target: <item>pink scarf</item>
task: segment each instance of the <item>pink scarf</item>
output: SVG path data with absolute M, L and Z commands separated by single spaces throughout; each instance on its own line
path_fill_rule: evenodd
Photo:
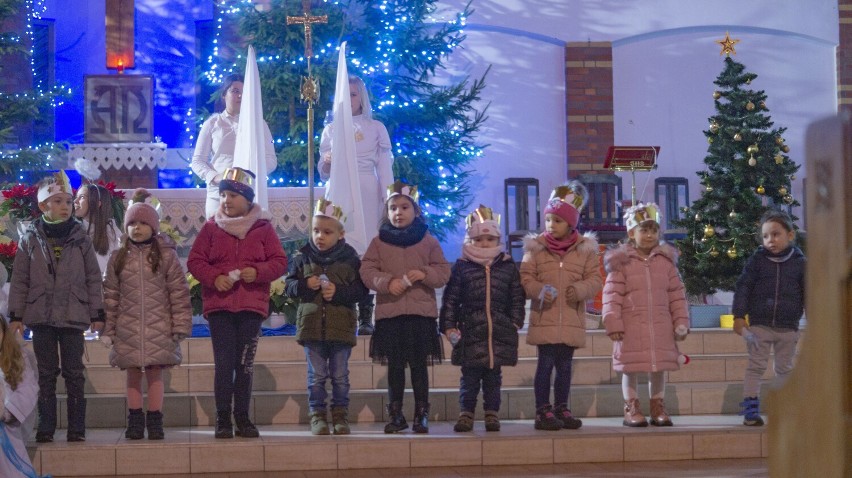
M 267 219 L 271 216 L 259 206 L 254 204 L 244 216 L 236 217 L 229 217 L 222 212 L 221 208 L 217 210 L 214 216 L 214 220 L 219 227 L 229 234 L 236 237 L 241 240 L 244 239 L 249 231 L 256 222 L 261 219 Z
M 548 250 L 561 256 L 562 256 L 566 253 L 568 249 L 576 243 L 579 237 L 579 233 L 575 229 L 568 236 L 562 239 L 555 239 L 549 232 L 545 232 L 543 235 L 546 241 L 546 246 Z
M 487 248 L 478 247 L 470 243 L 468 243 L 463 245 L 462 253 L 462 257 L 470 261 L 484 266 L 489 264 L 499 255 L 504 251 L 503 247 L 498 246 Z

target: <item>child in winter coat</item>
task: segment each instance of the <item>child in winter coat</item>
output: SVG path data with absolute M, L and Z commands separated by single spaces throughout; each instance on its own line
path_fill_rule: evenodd
M 307 362 L 307 381 L 312 435 L 328 435 L 326 381 L 331 378 L 332 388 L 331 410 L 333 434 L 338 435 L 349 434 L 348 412 L 349 400 L 349 375 L 348 362 L 352 349 L 356 344 L 356 320 L 355 304 L 369 293 L 359 276 L 360 260 L 354 248 L 344 241 L 344 217 L 339 207 L 324 199 L 318 199 L 312 222 L 311 239 L 294 259 L 293 266 L 285 280 L 287 296 L 300 300 L 297 315 L 297 342 L 304 346 Z
M 182 357 L 179 343 L 191 333 L 192 316 L 188 285 L 172 240 L 167 236 L 159 234 L 159 216 L 154 207 L 143 202 L 148 193 L 144 190 L 138 190 L 124 218 L 126 235 L 120 248 L 112 253 L 107 266 L 104 284 L 104 298 L 107 321 L 101 339 L 107 346 L 111 345 L 110 364 L 127 372 L 128 427 L 124 437 L 133 440 L 143 439 L 146 427 L 149 441 L 164 439 L 162 406 L 164 397 L 163 369 L 180 364 Z M 142 376 L 146 377 L 148 388 L 148 414 L 143 414 Z
M 33 348 L 37 359 L 39 380 L 38 414 L 39 418 L 36 441 L 40 443 L 52 442 L 57 424 L 56 378 L 61 373 L 65 381 L 68 419 L 67 438 L 69 442 L 85 441 L 86 400 L 84 396 L 85 368 L 82 359 L 85 345 L 83 332 L 90 328 L 95 332 L 102 331 L 104 319 L 101 273 L 91 240 L 73 216 L 72 190 L 64 170 L 51 177 L 40 182 L 38 190 L 38 205 L 43 214 L 29 226 L 21 239 L 14 261 L 9 299 L 10 333 L 15 335 L 26 325 L 33 330 Z
M 573 357 L 575 349 L 585 346 L 585 322 L 586 300 L 593 298 L 602 288 L 597 242 L 593 234 L 580 235 L 577 231 L 581 211 L 588 194 L 584 186 L 575 180 L 554 189 L 545 209 L 546 233 L 528 235 L 524 241 L 524 256 L 520 267 L 521 279 L 527 298 L 531 299 L 531 311 L 527 337 L 527 343 L 538 347 L 538 362 L 534 383 L 536 411 L 535 428 L 543 430 L 576 429 L 582 427 L 582 422 L 571 414 L 569 403 Z M 557 372 L 553 383 L 555 402 L 550 402 L 550 384 L 554 367 Z
M 766 370 L 770 349 L 774 349 L 774 368 L 777 379 L 784 380 L 792 370 L 799 335 L 798 328 L 804 309 L 806 259 L 802 251 L 793 245 L 795 234 L 792 221 L 784 211 L 768 210 L 761 219 L 761 230 L 762 244 L 747 262 L 736 285 L 733 305 L 734 331 L 746 338 L 749 358 L 744 380 L 742 409 L 740 414 L 744 416 L 744 426 L 760 426 L 764 424 L 759 409 L 759 395 L 761 378 Z M 745 318 L 748 313 L 748 327 Z
M 684 288 L 676 266 L 676 253 L 673 247 L 659 242 L 659 216 L 657 204 L 638 204 L 627 210 L 624 217 L 629 239 L 627 243 L 606 253 L 605 266 L 608 273 L 603 296 L 603 318 L 608 336 L 613 340 L 613 369 L 622 373 L 622 389 L 625 404 L 623 426 L 644 427 L 649 424 L 641 411 L 637 393 L 639 374 L 645 372 L 649 373 L 649 387 L 651 424 L 657 426 L 673 426 L 664 405 L 665 385 L 665 372 L 679 369 L 677 341 L 685 340 L 689 330 L 688 310 Z
M 467 230 L 461 258 L 453 266 L 450 279 L 444 291 L 440 317 L 440 329 L 453 341 L 452 364 L 461 366 L 460 391 L 459 400 L 461 413 L 454 427 L 455 432 L 472 432 L 477 398 L 481 385 L 483 392 L 486 431 L 500 431 L 499 413 L 501 401 L 502 366 L 515 366 L 518 359 L 518 330 L 524 325 L 526 300 L 516 264 L 500 244 L 499 216 L 495 218 L 491 209 L 481 205 L 467 219 Z
M 259 438 L 259 432 L 248 416 L 252 392 L 253 364 L 262 323 L 269 314 L 270 283 L 286 274 L 287 258 L 267 212 L 254 203 L 254 173 L 237 167 L 226 169 L 219 184 L 221 202 L 218 211 L 204 225 L 193 243 L 187 263 L 189 270 L 202 285 L 203 314 L 209 323 L 214 355 L 214 392 L 217 412 L 215 438 L 233 438 L 234 432 L 231 417 L 232 409 L 238 437 Z
M 442 360 L 442 342 L 437 327 L 438 312 L 435 289 L 443 287 L 449 279 L 450 269 L 436 238 L 429 234 L 417 201 L 419 195 L 416 187 L 398 181 L 389 187 L 385 212 L 378 236 L 372 240 L 362 260 L 361 275 L 364 284 L 377 293 L 375 333 L 372 337 L 370 355 L 376 362 L 387 362 L 389 403 L 387 407 L 390 421 L 385 427 L 385 433 L 394 433 L 408 428 L 402 409 L 406 364 L 410 367 L 411 379 L 415 402 L 415 415 L 413 429 L 415 433 L 428 433 L 429 404 L 428 399 L 429 385 L 427 364 Z
M 37 476 L 31 462 L 25 446 L 35 421 L 35 410 L 38 393 L 38 386 L 36 373 L 37 365 L 33 352 L 21 346 L 16 335 L 11 333 L 4 317 L 0 316 L 0 443 L 4 444 L 0 453 L 0 476 L 7 478 L 28 478 Z M 3 277 L 0 281 L 0 286 L 5 283 L 5 269 L 0 272 Z

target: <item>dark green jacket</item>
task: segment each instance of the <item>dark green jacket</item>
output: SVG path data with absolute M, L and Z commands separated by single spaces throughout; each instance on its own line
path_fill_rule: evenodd
M 316 341 L 329 341 L 355 345 L 357 319 L 355 305 L 369 293 L 359 276 L 360 260 L 354 248 L 342 241 L 327 251 L 319 252 L 311 241 L 293 258 L 291 271 L 285 279 L 287 296 L 301 301 L 297 313 L 297 341 L 303 345 L 307 342 Z M 335 294 L 330 301 L 324 301 L 320 290 L 312 290 L 307 287 L 307 278 L 325 274 L 336 287 Z

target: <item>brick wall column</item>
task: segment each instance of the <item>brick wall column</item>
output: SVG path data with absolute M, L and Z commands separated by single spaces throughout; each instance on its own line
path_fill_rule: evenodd
M 568 177 L 573 178 L 580 174 L 595 171 L 603 172 L 602 167 L 607 148 L 614 144 L 613 105 L 612 42 L 569 42 L 565 48 L 567 128 L 567 155 Z
M 837 60 L 838 101 L 839 111 L 852 111 L 852 0 L 838 0 L 839 12 L 839 43 L 836 54 Z

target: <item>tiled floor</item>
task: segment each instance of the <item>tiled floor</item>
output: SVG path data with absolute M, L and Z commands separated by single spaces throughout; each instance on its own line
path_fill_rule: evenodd
M 576 477 L 593 478 L 613 477 L 640 478 L 749 478 L 768 477 L 767 464 L 765 459 L 727 459 L 725 460 L 698 460 L 632 463 L 540 465 L 514 466 L 495 466 L 383 469 L 287 472 L 226 473 L 183 475 L 132 475 L 124 478 L 340 478 L 373 478 L 378 477 L 411 478 L 460 478 L 473 477 L 526 478 Z

